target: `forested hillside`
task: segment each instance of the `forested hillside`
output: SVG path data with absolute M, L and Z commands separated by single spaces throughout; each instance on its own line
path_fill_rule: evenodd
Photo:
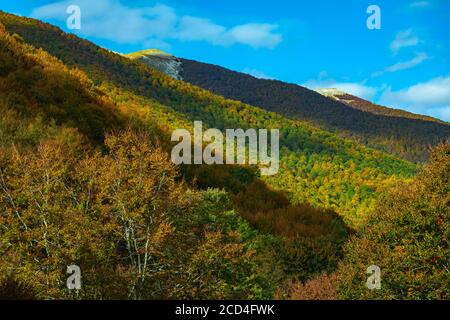
M 383 196 L 376 210 L 368 215 L 359 237 L 354 237 L 345 247 L 345 258 L 338 270 L 337 288 L 341 297 L 348 299 L 450 299 L 450 144 L 441 144 L 432 150 L 429 164 L 420 172 L 412 183 L 403 183 Z M 367 290 L 358 283 L 358 279 L 364 279 L 368 261 L 382 267 L 384 285 L 378 290 Z
M 415 165 L 314 127 L 309 124 L 215 95 L 205 90 L 167 76 L 138 61 L 132 61 L 45 23 L 0 12 L 0 240 L 0 297 L 32 298 L 151 299 L 161 298 L 258 299 L 271 298 L 290 281 L 307 281 L 321 274 L 334 272 L 343 256 L 343 249 L 348 237 L 355 233 L 369 212 L 375 210 L 379 195 L 397 184 L 410 182 L 416 171 Z M 202 120 L 206 126 L 220 128 L 280 128 L 281 157 L 279 174 L 262 179 L 254 168 L 244 166 L 206 165 L 175 167 L 170 160 L 170 132 L 176 128 L 192 129 L 193 120 Z M 76 264 L 83 269 L 83 290 L 76 296 L 65 287 L 65 266 Z
M 237 100 L 272 111 L 282 114 L 290 118 L 307 120 L 326 129 L 331 130 L 344 137 L 349 137 L 368 146 L 382 150 L 411 161 L 422 162 L 427 160 L 429 147 L 437 144 L 443 140 L 450 138 L 450 124 L 429 117 L 410 114 L 387 108 L 376 107 L 359 107 L 351 108 L 346 104 L 336 100 L 325 97 L 318 93 L 303 87 L 274 80 L 257 79 L 249 75 L 233 71 L 217 66 L 181 58 L 182 64 L 182 78 L 186 81 L 231 99 Z M 361 106 L 360 100 L 356 100 L 352 105 Z
M 308 203 L 318 207 L 332 208 L 342 214 L 350 222 L 357 222 L 363 213 L 374 205 L 378 192 L 393 184 L 398 177 L 411 177 L 415 171 L 414 165 L 383 153 L 367 148 L 328 132 L 315 128 L 307 123 L 288 119 L 275 113 L 268 112 L 237 101 L 228 100 L 202 89 L 174 79 L 137 61 L 131 61 L 126 58 L 98 47 L 87 41 L 64 33 L 56 27 L 28 18 L 19 18 L 4 13 L 0 15 L 0 20 L 10 32 L 16 33 L 27 42 L 43 49 L 61 60 L 70 67 L 83 70 L 92 81 L 117 101 L 122 101 L 123 90 L 128 94 L 127 98 L 145 105 L 149 100 L 182 115 L 179 119 L 202 120 L 206 126 L 220 129 L 229 128 L 280 128 L 280 145 L 281 149 L 280 172 L 276 175 L 266 179 L 275 188 L 287 191 L 294 203 Z M 214 174 L 203 174 L 199 172 L 196 180 L 204 186 L 212 185 L 219 186 Z M 202 181 L 201 177 L 207 177 L 207 181 Z M 198 170 L 211 170 L 206 167 Z
M 367 112 L 380 115 L 384 115 L 392 117 L 396 117 L 414 119 L 436 122 L 443 124 L 449 124 L 444 121 L 431 117 L 419 114 L 415 114 L 404 110 L 390 108 L 372 103 L 371 102 L 355 96 L 334 88 L 329 89 L 317 89 L 316 91 L 325 96 L 330 97 L 345 104 L 356 109 Z
M 95 86 L 82 71 L 71 69 L 44 51 L 25 44 L 19 35 L 9 35 L 0 23 L 0 142 L 0 299 L 27 299 L 84 298 L 95 299 L 228 298 L 269 298 L 275 289 L 288 275 L 281 266 L 281 256 L 275 255 L 275 247 L 283 247 L 282 239 L 258 232 L 235 213 L 229 194 L 225 191 L 209 189 L 204 191 L 193 190 L 180 179 L 180 172 L 171 162 L 167 152 L 166 125 L 178 119 L 182 127 L 182 117 L 153 101 L 141 99 L 111 86 L 107 89 Z M 65 267 L 72 264 L 79 265 L 82 271 L 83 290 L 74 294 L 65 287 Z M 329 225 L 328 232 L 335 227 Z

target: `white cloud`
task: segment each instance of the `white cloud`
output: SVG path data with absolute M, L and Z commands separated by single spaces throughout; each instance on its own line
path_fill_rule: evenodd
M 81 7 L 81 29 L 77 32 L 86 36 L 92 36 L 120 43 L 132 44 L 141 43 L 160 43 L 167 48 L 167 41 L 172 39 L 184 41 L 206 41 L 212 44 L 226 46 L 237 44 L 247 45 L 256 48 L 275 48 L 282 40 L 282 35 L 274 31 L 279 27 L 275 24 L 259 23 L 253 23 L 238 25 L 228 28 L 217 24 L 207 19 L 189 16 L 178 16 L 173 8 L 159 4 L 152 7 L 138 8 L 131 8 L 124 5 L 118 0 L 73 0 L 69 1 L 63 1 L 39 7 L 32 12 L 32 16 L 39 19 L 54 19 L 63 22 L 67 19 L 66 8 L 73 3 Z
M 69 4 L 74 4 L 79 6 L 81 10 L 81 27 L 80 34 L 111 40 L 120 43 L 136 43 L 156 38 L 160 39 L 171 36 L 173 31 L 173 27 L 177 20 L 177 16 L 172 8 L 162 5 L 140 9 L 131 9 L 124 6 L 117 0 L 99 0 L 95 1 L 87 0 L 77 0 L 54 3 L 39 7 L 32 12 L 31 16 L 40 19 L 54 19 L 64 22 L 67 18 L 66 9 Z
M 270 76 L 269 76 L 262 71 L 260 70 L 250 68 L 246 67 L 242 72 L 250 75 L 256 78 L 263 79 L 274 80 L 272 79 L 276 79 Z
M 417 1 L 412 3 L 411 2 L 410 7 L 426 7 L 430 5 L 431 4 L 427 1 Z
M 369 100 L 373 99 L 377 92 L 378 88 L 368 86 L 364 84 L 355 82 L 349 82 L 337 81 L 333 79 L 325 79 L 328 75 L 324 70 L 319 74 L 319 78 L 307 81 L 302 85 L 314 90 L 317 89 L 330 88 L 334 88 L 359 97 Z
M 188 41 L 201 40 L 208 41 L 214 44 L 227 46 L 238 43 L 250 46 L 256 48 L 264 47 L 267 48 L 275 48 L 282 40 L 282 36 L 273 32 L 279 26 L 271 24 L 249 24 L 239 25 L 229 29 L 214 23 L 207 19 L 188 16 L 184 16 L 180 20 L 178 27 L 177 38 L 181 40 Z
M 180 22 L 178 28 L 178 38 L 185 41 L 200 41 L 202 40 L 209 41 L 215 44 L 222 44 L 228 42 L 230 42 L 223 38 L 227 31 L 225 27 L 216 24 L 207 19 L 198 18 L 189 16 L 185 16 L 180 19 Z
M 376 103 L 390 107 L 406 110 L 414 113 L 427 115 L 441 119 L 450 122 L 450 75 L 447 76 L 437 77 L 425 82 L 419 83 L 404 89 L 394 90 L 390 87 L 383 86 L 379 87 L 374 87 L 368 86 L 362 83 L 350 82 L 342 82 L 331 79 L 325 79 L 329 76 L 325 71 L 321 71 L 319 78 L 307 81 L 302 85 L 311 89 L 334 88 L 365 99 L 373 101 L 374 96 L 380 96 Z
M 411 29 L 410 29 L 398 32 L 394 40 L 391 42 L 390 47 L 391 51 L 395 54 L 397 54 L 398 53 L 400 49 L 407 47 L 415 46 L 419 44 L 420 43 L 420 39 L 416 36 L 413 33 Z
M 385 68 L 384 70 L 375 72 L 372 75 L 372 77 L 378 77 L 386 73 L 391 73 L 412 68 L 416 66 L 429 59 L 428 55 L 425 53 L 417 53 L 415 57 L 410 60 L 396 63 L 396 64 L 390 66 Z
M 250 23 L 248 24 L 240 25 L 233 28 L 229 31 L 229 34 L 236 42 L 248 45 L 255 48 L 262 47 L 273 48 L 277 46 L 282 40 L 282 36 L 273 32 L 279 27 L 274 24 L 268 24 L 264 23 L 262 24 Z
M 450 76 L 445 77 L 437 77 L 426 82 L 420 83 L 404 89 L 393 92 L 391 88 L 387 88 L 383 93 L 380 99 L 381 104 L 394 107 L 405 109 L 412 112 L 424 114 L 436 117 L 450 122 Z

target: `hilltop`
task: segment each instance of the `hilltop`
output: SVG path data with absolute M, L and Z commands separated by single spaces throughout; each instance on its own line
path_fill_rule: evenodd
M 182 64 L 180 60 L 173 56 L 161 50 L 155 49 L 148 49 L 132 53 L 126 54 L 124 56 L 134 60 L 141 60 L 147 64 L 151 67 L 164 73 L 178 80 L 182 80 L 181 74 L 182 72 Z
M 378 105 L 366 100 L 343 91 L 332 88 L 324 88 L 320 89 L 315 90 L 321 94 L 341 102 L 349 106 L 362 111 L 385 116 L 404 118 L 436 122 L 446 126 L 450 125 L 447 122 L 428 116 L 413 113 L 399 109 L 390 108 L 385 106 Z

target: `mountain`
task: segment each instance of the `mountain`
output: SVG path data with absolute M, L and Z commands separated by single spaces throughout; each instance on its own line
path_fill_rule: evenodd
M 342 92 L 336 95 L 322 94 L 295 84 L 290 84 L 275 80 L 259 79 L 243 73 L 237 72 L 218 66 L 185 59 L 178 59 L 182 62 L 181 71 L 181 76 L 183 80 L 230 99 L 238 100 L 267 110 L 276 112 L 292 119 L 301 119 L 320 127 L 334 132 L 343 137 L 350 138 L 366 145 L 392 154 L 414 162 L 423 162 L 427 160 L 429 148 L 450 137 L 450 124 L 430 117 L 418 115 L 403 111 L 375 105 L 369 102 Z M 151 60 L 151 56 L 146 57 Z
M 305 122 L 286 118 L 280 115 L 236 101 L 228 100 L 203 89 L 175 79 L 151 68 L 137 60 L 132 60 L 110 51 L 101 48 L 85 40 L 66 34 L 54 26 L 35 20 L 2 13 L 0 19 L 8 31 L 37 48 L 41 48 L 62 61 L 67 67 L 82 70 L 95 85 L 97 89 L 118 101 L 128 101 L 127 112 L 135 112 L 142 109 L 154 115 L 146 115 L 148 125 L 163 127 L 159 130 L 170 136 L 170 128 L 183 127 L 191 128 L 194 120 L 202 120 L 205 127 L 222 128 L 280 128 L 280 169 L 278 175 L 263 178 L 271 187 L 286 191 L 294 203 L 308 203 L 314 206 L 334 208 L 350 221 L 356 222 L 362 218 L 366 209 L 374 205 L 374 200 L 386 184 L 392 184 L 398 177 L 412 177 L 416 168 L 410 163 L 360 145 L 350 140 L 341 138 L 334 134 L 317 128 Z M 230 181 L 213 181 L 212 177 L 219 177 L 213 174 L 198 173 L 196 180 L 205 187 L 231 185 Z M 144 106 L 151 102 L 151 108 Z M 207 165 L 203 170 L 211 170 Z M 328 100 L 317 93 L 318 97 Z M 105 126 L 99 126 L 98 131 Z
M 182 80 L 181 76 L 182 68 L 182 64 L 180 60 L 173 56 L 163 51 L 156 49 L 150 49 L 148 50 L 144 50 L 124 55 L 125 56 L 131 59 L 140 59 L 153 68 L 162 72 L 178 80 Z
M 449 125 L 444 121 L 438 119 L 423 115 L 416 114 L 406 111 L 399 109 L 395 109 L 375 104 L 371 102 L 347 93 L 343 91 L 333 88 L 324 88 L 322 89 L 317 89 L 316 91 L 321 94 L 327 97 L 334 99 L 343 103 L 349 106 L 362 111 L 371 113 L 379 115 L 383 115 L 387 116 L 422 120 L 436 122 L 445 125 Z
M 301 120 L 289 118 L 239 101 L 226 99 L 209 91 L 166 75 L 138 59 L 132 59 L 105 49 L 49 24 L 36 20 L 0 12 L 0 212 L 0 297 L 101 299 L 269 299 L 290 280 L 307 281 L 325 272 L 333 273 L 344 255 L 343 246 L 350 236 L 359 230 L 368 213 L 376 210 L 378 198 L 389 189 L 401 184 L 409 184 L 419 167 L 412 163 L 355 142 Z M 261 177 L 253 166 L 208 165 L 176 166 L 169 159 L 173 143 L 170 138 L 174 129 L 184 128 L 192 132 L 194 120 L 202 120 L 205 128 L 280 129 L 280 170 L 275 176 Z M 66 267 L 74 264 L 82 269 L 83 289 L 76 293 L 66 289 Z M 158 58 L 172 60 L 170 56 L 157 52 Z

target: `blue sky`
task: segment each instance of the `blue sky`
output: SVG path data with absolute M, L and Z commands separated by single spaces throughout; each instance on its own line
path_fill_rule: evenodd
M 1 0 L 0 9 L 9 12 L 37 18 L 54 24 L 111 50 L 125 53 L 150 48 L 159 48 L 177 56 L 220 65 L 238 71 L 246 72 L 259 77 L 273 78 L 314 88 L 325 87 L 336 87 L 378 103 L 436 117 L 450 122 L 450 0 L 356 0 L 338 1 L 330 0 L 298 1 L 228 0 L 224 1 L 202 0 L 163 0 L 159 1 L 143 0 L 71 0 L 67 1 L 23 0 Z M 66 24 L 67 16 L 66 9 L 71 4 L 79 5 L 81 12 L 81 30 L 68 30 Z M 381 30 L 369 30 L 365 23 L 370 14 L 366 12 L 369 5 L 377 5 L 381 10 Z

